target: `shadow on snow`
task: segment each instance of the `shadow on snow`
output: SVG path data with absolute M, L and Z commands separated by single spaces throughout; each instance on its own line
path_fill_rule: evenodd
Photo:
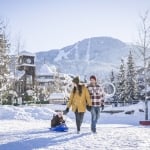
M 86 136 L 91 134 L 90 132 L 86 133 L 77 134 L 72 132 L 67 132 L 61 133 L 63 132 L 58 133 L 49 131 L 50 130 L 46 130 L 44 131 L 34 131 L 26 133 L 22 135 L 21 134 L 22 138 L 17 141 L 10 142 L 6 144 L 2 144 L 0 145 L 0 149 L 9 150 L 29 150 L 39 148 L 49 147 L 52 146 L 65 143 L 66 142 Z M 40 137 L 43 136 L 43 133 L 45 133 L 47 137 Z M 30 135 L 35 135 L 38 137 L 30 137 Z M 27 136 L 26 138 L 26 135 L 29 135 L 29 137 Z M 51 134 L 46 134 L 46 133 L 50 133 Z M 22 136 L 25 135 L 25 137 Z M 39 137 L 37 136 L 39 135 Z

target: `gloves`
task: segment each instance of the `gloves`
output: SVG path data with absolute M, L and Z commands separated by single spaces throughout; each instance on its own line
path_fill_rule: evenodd
M 86 108 L 88 111 L 91 111 L 91 106 L 87 105 Z
M 101 109 L 104 110 L 104 104 L 101 104 Z
M 63 112 L 64 116 L 65 115 L 69 112 L 69 108 L 67 107 Z

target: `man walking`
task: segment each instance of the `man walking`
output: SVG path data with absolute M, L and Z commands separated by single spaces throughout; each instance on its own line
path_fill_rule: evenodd
M 91 114 L 91 131 L 94 133 L 96 133 L 96 126 L 98 119 L 100 115 L 100 108 L 103 103 L 105 94 L 101 86 L 97 84 L 96 79 L 96 78 L 93 74 L 90 78 L 90 84 L 87 86 L 89 91 L 92 103 Z

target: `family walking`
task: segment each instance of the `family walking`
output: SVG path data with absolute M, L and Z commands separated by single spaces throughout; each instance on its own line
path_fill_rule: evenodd
M 86 113 L 86 107 L 91 113 L 91 131 L 94 133 L 96 133 L 96 126 L 100 113 L 100 108 L 104 100 L 104 96 L 105 96 L 104 92 L 101 86 L 97 84 L 96 79 L 96 78 L 93 74 L 90 78 L 90 84 L 86 86 L 81 84 L 78 77 L 75 77 L 72 81 L 74 86 L 70 96 L 69 102 L 68 102 L 66 110 L 65 109 L 64 113 L 68 113 L 71 106 L 73 111 L 75 115 L 77 132 L 79 135 L 80 131 L 84 116 L 85 111 Z

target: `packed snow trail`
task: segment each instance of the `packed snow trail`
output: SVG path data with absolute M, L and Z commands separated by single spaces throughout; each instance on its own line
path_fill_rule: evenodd
M 50 126 L 50 120 L 54 114 L 54 110 L 63 110 L 67 107 L 64 105 L 49 105 L 38 107 L 40 106 L 22 106 L 18 107 L 10 106 L 0 106 L 0 150 L 63 150 L 75 150 L 79 149 L 84 150 L 93 150 L 97 149 L 104 150 L 150 150 L 150 127 L 144 127 L 139 125 L 139 120 L 143 120 L 144 116 L 143 112 L 139 112 L 139 109 L 143 109 L 143 103 L 138 103 L 140 104 L 130 106 L 122 107 L 105 107 L 105 110 L 125 110 L 123 111 L 133 110 L 136 112 L 131 115 L 126 115 L 124 112 L 115 114 L 101 113 L 100 118 L 98 122 L 97 129 L 98 134 L 92 134 L 90 130 L 90 124 L 91 114 L 86 111 L 81 129 L 81 134 L 77 134 L 76 129 L 74 113 L 71 111 L 65 116 L 67 126 L 69 127 L 69 131 L 62 133 L 50 132 L 49 128 Z
M 134 126 L 124 125 L 114 125 L 112 124 L 108 125 L 102 124 L 104 125 L 98 125 L 97 129 L 98 133 L 93 135 L 90 131 L 90 124 L 83 124 L 81 130 L 81 134 L 76 134 L 76 129 L 75 125 L 69 125 L 70 127 L 69 132 L 50 132 L 47 127 L 48 121 L 34 121 L 30 122 L 20 121 L 1 121 L 0 126 L 7 130 L 0 130 L 0 150 L 33 150 L 31 149 L 38 150 L 67 150 L 71 149 L 74 150 L 79 149 L 86 150 L 90 149 L 92 150 L 96 149 L 107 150 L 149 150 L 150 148 L 150 141 L 149 134 L 150 136 L 150 131 L 149 127 Z M 5 128 L 4 126 L 7 124 Z M 12 128 L 13 126 L 13 130 L 11 130 Z M 16 126 L 16 131 L 15 129 Z

